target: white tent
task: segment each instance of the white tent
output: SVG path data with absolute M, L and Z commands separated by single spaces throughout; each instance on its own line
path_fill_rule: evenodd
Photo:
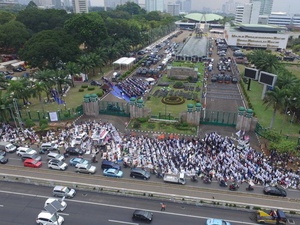
M 123 57 L 119 59 L 114 62 L 113 61 L 113 65 L 119 65 L 122 69 L 122 66 L 127 66 L 127 70 L 129 68 L 131 64 L 135 61 L 136 58 L 132 57 Z

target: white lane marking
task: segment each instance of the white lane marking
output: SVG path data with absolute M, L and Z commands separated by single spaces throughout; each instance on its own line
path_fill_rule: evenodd
M 4 207 L 4 205 L 0 205 L 0 207 Z
M 123 206 L 106 204 L 102 203 L 91 202 L 78 200 L 70 199 L 67 200 L 67 201 L 80 203 L 94 205 L 104 206 L 108 207 L 125 209 L 136 210 L 136 208 Z M 197 216 L 192 215 L 180 214 L 177 213 L 156 211 L 147 209 L 139 209 L 142 210 L 151 211 L 151 212 L 168 214 L 170 215 L 186 217 L 204 219 L 209 219 L 209 217 Z M 6 193 L 20 195 L 28 196 L 32 197 L 43 198 L 49 198 L 49 196 L 36 195 L 24 193 L 19 193 L 7 191 L 0 190 L 0 193 Z M 256 225 L 256 223 L 252 223 L 239 221 L 230 220 L 226 220 L 226 221 L 234 223 L 237 223 L 249 225 Z
M 70 215 L 66 213 L 62 213 L 58 212 L 59 215 L 69 216 Z
M 117 223 L 125 224 L 136 225 L 140 225 L 138 223 L 134 223 L 122 221 L 114 220 L 107 220 L 110 222 Z

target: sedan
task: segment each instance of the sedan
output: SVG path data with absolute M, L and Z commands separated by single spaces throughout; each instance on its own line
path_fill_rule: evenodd
M 57 159 L 51 159 L 48 163 L 48 168 L 53 169 L 59 170 L 63 170 L 63 171 L 67 169 L 68 166 L 67 163 L 64 162 Z
M 69 163 L 71 167 L 72 166 L 76 166 L 78 164 L 87 164 L 90 162 L 88 160 L 81 158 L 78 157 L 70 159 Z
M 286 197 L 287 195 L 286 190 L 283 189 L 277 186 L 266 186 L 268 187 L 264 187 L 264 194 L 269 195 L 279 196 Z
M 115 177 L 119 178 L 123 177 L 123 172 L 120 170 L 113 168 L 108 168 L 110 169 L 106 169 L 103 171 L 103 175 L 106 176 L 111 177 Z
M 207 219 L 206 225 L 232 225 L 230 223 L 221 219 Z
M 48 198 L 45 203 L 44 206 L 45 207 L 50 204 L 52 205 L 56 205 L 56 203 L 59 203 L 60 204 L 59 211 L 64 211 L 67 206 L 67 204 L 64 200 L 64 197 L 63 199 L 49 198 Z
M 31 159 L 26 159 L 24 162 L 24 166 L 27 167 L 38 168 L 42 166 L 42 163 L 39 161 Z
M 0 158 L 0 163 L 2 164 L 6 164 L 8 162 L 8 158 L 4 157 L 6 156 L 1 155 Z
M 85 152 L 81 149 L 74 147 L 69 147 L 66 149 L 66 153 L 70 155 L 83 155 L 84 153 Z
M 74 170 L 78 173 L 82 173 L 93 174 L 96 172 L 96 167 L 90 164 L 77 164 L 76 166 L 76 170 Z
M 2 150 L 0 150 L 0 156 L 5 156 L 6 155 L 6 151 Z

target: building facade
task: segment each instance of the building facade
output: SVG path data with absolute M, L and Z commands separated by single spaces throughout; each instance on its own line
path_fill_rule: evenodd
M 72 0 L 73 10 L 74 13 L 87 13 L 89 12 L 88 7 L 88 0 Z
M 273 5 L 273 0 L 250 0 L 250 3 L 259 2 L 260 2 L 260 11 L 259 15 L 270 15 L 272 11 Z
M 180 5 L 176 4 L 168 4 L 167 7 L 167 13 L 168 13 L 173 16 L 179 16 L 180 12 Z
M 164 10 L 164 0 L 146 0 L 145 3 L 145 10 L 149 12 L 154 11 L 158 11 L 163 12 Z
M 239 23 L 248 24 L 257 24 L 259 19 L 260 7 L 260 2 L 257 1 L 252 3 L 241 5 L 236 7 L 235 22 Z
M 239 27 L 230 27 L 230 25 L 226 25 L 224 31 L 224 37 L 226 41 L 229 46 L 238 46 L 244 48 L 252 48 L 275 49 L 286 49 L 288 39 L 290 35 L 282 30 L 281 28 L 273 26 L 265 25 L 242 25 Z

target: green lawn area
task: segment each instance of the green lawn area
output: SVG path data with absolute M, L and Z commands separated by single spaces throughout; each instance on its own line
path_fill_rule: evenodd
M 262 95 L 263 85 L 259 83 L 256 81 L 251 81 L 251 86 L 250 91 L 247 91 L 254 109 L 255 116 L 259 119 L 259 122 L 263 127 L 268 128 L 270 125 L 271 120 L 273 113 L 273 109 L 271 108 L 266 109 L 265 105 L 263 105 L 263 102 L 261 98 Z M 278 111 L 276 114 L 275 120 L 273 125 L 273 129 L 283 134 L 283 135 L 294 136 L 299 136 L 300 126 L 300 125 L 295 123 L 291 123 L 292 116 L 285 115 Z M 244 72 L 244 66 L 242 65 L 238 65 L 238 67 L 242 75 Z M 244 84 L 246 88 L 247 90 L 247 84 Z
M 300 78 L 300 64 L 298 65 L 289 65 L 287 64 L 285 65 L 288 70 L 289 71 L 295 75 L 299 80 Z

